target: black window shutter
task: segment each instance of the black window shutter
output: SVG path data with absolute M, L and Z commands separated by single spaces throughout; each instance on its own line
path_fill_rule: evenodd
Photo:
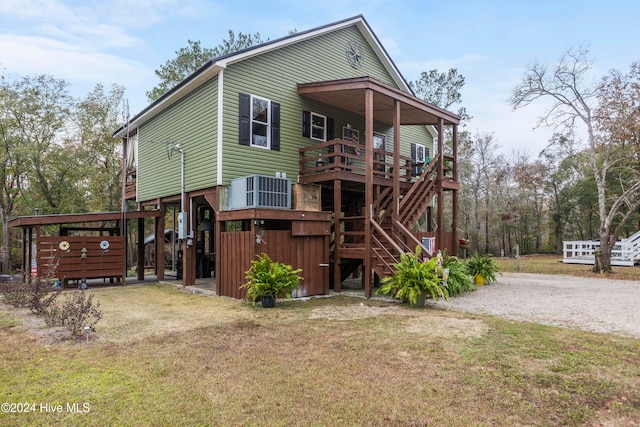
M 334 119 L 329 117 L 327 117 L 327 127 L 326 129 L 327 141 L 333 140 L 334 138 Z
M 280 104 L 275 102 L 271 102 L 271 150 L 280 151 Z
M 428 147 L 425 147 L 425 161 L 427 164 L 430 160 L 429 149 Z
M 251 127 L 250 118 L 250 95 L 246 94 L 240 93 L 239 98 L 239 144 L 249 146 L 250 144 Z
M 303 111 L 302 122 L 302 136 L 305 137 L 310 138 L 311 136 L 311 112 L 307 111 Z

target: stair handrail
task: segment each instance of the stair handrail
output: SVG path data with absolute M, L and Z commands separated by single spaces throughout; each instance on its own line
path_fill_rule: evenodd
M 428 251 L 416 237 L 413 233 L 408 230 L 402 223 L 394 219 L 392 222 L 393 226 L 397 228 L 408 240 L 415 244 L 414 248 L 420 246 L 427 259 L 428 258 L 432 258 L 433 254 Z
M 400 248 L 397 244 L 376 221 L 370 221 L 371 225 L 374 229 L 376 231 L 384 237 L 398 254 L 402 254 L 406 252 Z M 393 255 L 389 252 L 389 253 L 392 257 Z M 385 246 L 385 251 L 386 249 L 388 251 Z
M 428 179 L 430 180 L 433 173 L 433 169 L 436 167 L 441 156 L 441 154 L 437 154 L 425 167 L 423 171 L 400 202 L 400 208 L 402 208 L 411 198 L 415 192 L 417 192 L 420 187 L 420 184 L 424 183 Z

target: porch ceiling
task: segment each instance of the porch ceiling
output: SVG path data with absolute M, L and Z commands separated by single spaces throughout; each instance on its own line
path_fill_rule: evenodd
M 349 79 L 298 84 L 298 94 L 322 102 L 329 105 L 361 115 L 365 115 L 365 93 L 367 89 L 373 90 L 374 119 L 393 126 L 394 100 L 400 101 L 400 125 L 438 125 L 438 118 L 444 119 L 444 125 L 459 124 L 460 117 L 450 112 L 435 106 L 410 94 L 385 84 L 369 77 L 361 77 Z

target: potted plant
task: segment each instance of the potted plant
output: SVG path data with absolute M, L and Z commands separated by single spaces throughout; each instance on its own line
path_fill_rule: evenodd
M 445 254 L 443 258 L 443 269 L 449 272 L 446 283 L 447 291 L 448 289 L 449 296 L 454 296 L 466 292 L 472 291 L 476 289 L 471 278 L 468 271 L 467 264 L 459 258 L 455 256 L 450 256 Z
M 252 260 L 252 266 L 246 273 L 247 282 L 240 287 L 247 290 L 247 295 L 253 298 L 253 303 L 260 297 L 263 307 L 270 308 L 275 305 L 275 298 L 282 297 L 290 298 L 292 291 L 298 288 L 298 281 L 304 279 L 297 274 L 303 270 L 299 269 L 294 269 L 289 265 L 273 261 L 266 253 L 262 253 L 257 260 Z
M 415 307 L 424 307 L 425 297 L 429 296 L 436 300 L 440 297 L 448 299 L 448 293 L 445 287 L 440 286 L 441 280 L 439 272 L 442 268 L 437 262 L 437 258 L 433 258 L 423 261 L 420 260 L 421 249 L 419 245 L 415 254 L 411 253 L 400 254 L 400 262 L 394 265 L 396 271 L 394 275 L 382 279 L 381 286 L 376 292 L 376 294 L 383 294 L 392 295 L 396 298 L 409 302 L 410 306 Z
M 469 258 L 467 265 L 468 273 L 474 278 L 476 285 L 482 285 L 491 283 L 496 281 L 496 273 L 501 274 L 495 260 L 491 254 L 480 255 L 476 253 Z
M 459 239 L 459 247 L 462 249 L 468 249 L 470 244 L 470 240 L 467 238 L 461 238 L 463 239 Z

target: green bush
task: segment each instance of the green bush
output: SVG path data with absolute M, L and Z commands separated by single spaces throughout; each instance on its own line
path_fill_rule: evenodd
M 298 281 L 304 279 L 297 274 L 303 270 L 299 269 L 294 269 L 289 265 L 273 261 L 266 253 L 262 253 L 257 260 L 253 260 L 251 268 L 246 273 L 247 282 L 240 287 L 247 290 L 247 295 L 253 298 L 254 303 L 259 298 L 263 296 L 285 297 L 290 299 L 292 291 L 298 288 Z
M 440 286 L 441 280 L 441 267 L 437 264 L 437 260 L 435 257 L 425 261 L 420 260 L 421 248 L 418 246 L 415 254 L 411 253 L 400 254 L 400 262 L 394 265 L 396 271 L 394 275 L 382 279 L 380 288 L 375 293 L 380 294 L 392 295 L 396 298 L 407 301 L 414 306 L 419 297 L 425 292 L 435 300 L 441 297 L 448 299 L 449 294 L 445 287 Z
M 450 296 L 459 295 L 463 293 L 475 290 L 476 288 L 467 269 L 467 265 L 456 256 L 449 256 L 445 254 L 443 257 L 443 269 L 449 269 L 449 273 L 447 283 L 447 289 Z
M 467 262 L 467 268 L 471 277 L 481 276 L 487 284 L 496 281 L 496 274 L 501 274 L 494 257 L 490 254 L 480 255 L 476 253 L 471 256 Z

